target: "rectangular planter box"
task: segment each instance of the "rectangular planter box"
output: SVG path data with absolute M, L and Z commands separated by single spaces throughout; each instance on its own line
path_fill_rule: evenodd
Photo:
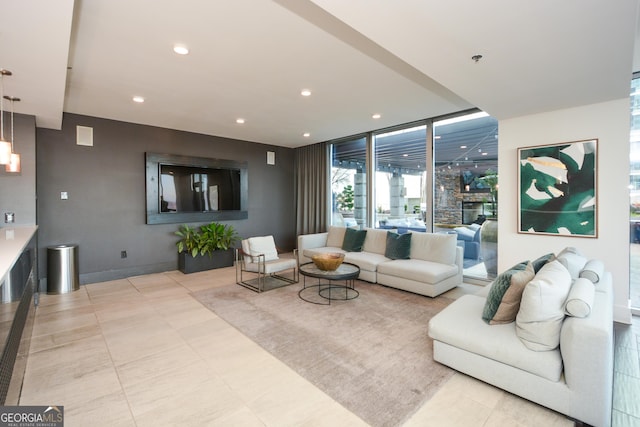
M 234 253 L 233 248 L 225 251 L 221 250 L 214 251 L 211 255 L 197 256 L 195 258 L 185 252 L 179 253 L 179 270 L 186 274 L 213 269 L 233 266 L 234 258 Z

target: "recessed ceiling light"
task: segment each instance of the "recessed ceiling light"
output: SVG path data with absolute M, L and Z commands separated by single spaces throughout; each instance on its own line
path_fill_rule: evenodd
M 308 89 L 304 89 L 301 91 L 301 95 L 307 97 L 311 95 L 311 91 Z
M 245 123 L 245 119 L 241 118 L 237 118 L 236 121 L 236 123 L 240 124 L 244 124 Z
M 306 138 L 310 137 L 310 133 L 308 132 L 307 132 L 302 135 Z
M 145 100 L 144 97 L 140 96 L 135 96 L 132 98 L 134 102 L 139 103 L 144 103 Z
M 408 157 L 409 155 L 405 153 L 404 155 L 403 153 L 403 157 Z
M 460 147 L 461 149 L 465 149 L 468 147 L 465 145 L 461 145 Z
M 381 118 L 381 114 L 377 113 L 375 114 L 373 114 L 372 117 L 374 119 L 379 119 Z
M 189 49 L 186 46 L 182 45 L 175 45 L 173 48 L 174 52 L 180 55 L 186 55 L 189 53 Z
M 482 152 L 481 154 L 482 156 L 486 156 L 489 154 L 486 152 Z

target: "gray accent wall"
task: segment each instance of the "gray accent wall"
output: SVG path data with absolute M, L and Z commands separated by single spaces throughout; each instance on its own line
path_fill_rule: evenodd
M 116 279 L 136 275 L 177 269 L 176 230 L 180 224 L 145 224 L 145 152 L 151 152 L 244 161 L 248 162 L 248 220 L 222 221 L 233 225 L 242 238 L 273 234 L 277 245 L 286 250 L 295 248 L 294 150 L 275 146 L 65 113 L 62 131 L 37 128 L 37 221 L 39 228 L 40 278 L 46 279 L 46 247 L 66 243 L 78 244 L 79 254 L 80 280 L 82 284 Z M 93 128 L 93 146 L 76 145 L 76 129 L 78 125 Z M 266 165 L 266 151 L 276 152 L 276 165 Z M 61 200 L 61 192 L 67 192 L 68 200 Z M 41 279 L 40 290 L 46 286 L 46 281 Z M 127 258 L 121 258 L 121 251 L 127 251 Z
M 35 116 L 15 113 L 14 118 L 14 150 L 21 155 L 21 173 L 5 173 L 5 165 L 0 165 L 0 224 L 4 227 L 4 214 L 12 211 L 15 215 L 15 225 L 36 225 L 36 135 Z M 10 114 L 5 112 L 5 127 L 4 136 L 7 141 L 11 141 Z

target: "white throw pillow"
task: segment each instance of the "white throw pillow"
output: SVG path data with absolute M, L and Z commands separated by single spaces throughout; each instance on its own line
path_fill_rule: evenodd
M 587 262 L 587 258 L 581 255 L 577 249 L 572 247 L 567 247 L 556 256 L 556 258 L 569 272 L 572 278 L 574 279 L 578 278 L 580 273 L 584 267 Z
M 565 316 L 564 305 L 571 286 L 572 279 L 567 269 L 558 261 L 554 260 L 544 265 L 530 282 L 526 286 L 523 293 L 519 311 L 516 317 L 516 333 L 525 346 L 534 351 L 547 351 L 556 349 L 559 345 L 561 327 Z
M 346 227 L 329 226 L 328 233 L 326 245 L 328 247 L 334 247 L 341 248 L 343 244 L 346 228 Z
M 254 260 L 254 262 L 258 262 L 258 255 L 263 254 L 265 255 L 265 261 L 275 260 L 278 259 L 278 255 L 273 236 L 264 236 L 260 237 L 252 237 L 248 239 L 249 247 L 249 251 Z
M 589 280 L 594 284 L 598 283 L 604 272 L 604 265 L 602 261 L 594 259 L 589 261 L 588 261 L 582 270 L 579 275 L 580 278 L 585 278 Z
M 578 278 L 573 282 L 565 304 L 565 311 L 567 315 L 583 318 L 590 315 L 592 306 L 594 301 L 595 290 L 595 286 L 590 280 L 583 278 Z
M 366 236 L 363 244 L 362 251 L 364 252 L 373 253 L 381 255 L 385 255 L 386 247 L 386 239 L 388 230 L 382 229 L 377 229 L 367 228 Z

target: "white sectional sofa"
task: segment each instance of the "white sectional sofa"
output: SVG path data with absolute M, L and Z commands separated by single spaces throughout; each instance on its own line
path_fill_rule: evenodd
M 527 336 L 518 331 L 520 317 L 512 323 L 488 324 L 483 318 L 486 301 L 491 291 L 489 286 L 478 295 L 466 295 L 455 301 L 433 318 L 429 325 L 429 336 L 433 339 L 434 359 L 452 368 L 585 423 L 595 426 L 611 426 L 613 367 L 613 307 L 612 278 L 610 273 L 601 271 L 588 283 L 593 287 L 585 300 L 575 300 L 572 296 L 577 285 L 576 273 L 583 286 L 588 275 L 573 271 L 571 287 L 564 303 L 564 311 L 572 308 L 571 304 L 581 304 L 578 311 L 559 318 L 559 345 L 552 350 L 538 351 L 530 349 L 536 347 L 522 338 Z M 524 316 L 520 305 L 517 316 Z M 523 285 L 526 293 L 530 282 Z
M 345 262 L 357 265 L 360 269 L 359 279 L 400 289 L 427 296 L 434 297 L 461 284 L 463 275 L 463 249 L 456 245 L 456 235 L 412 232 L 409 259 L 391 259 L 385 255 L 388 230 L 374 229 L 367 229 L 362 251 L 356 252 L 342 250 L 346 228 L 342 227 L 329 227 L 328 232 L 298 236 L 298 261 L 300 265 L 311 261 L 312 255 L 331 252 L 345 253 Z

